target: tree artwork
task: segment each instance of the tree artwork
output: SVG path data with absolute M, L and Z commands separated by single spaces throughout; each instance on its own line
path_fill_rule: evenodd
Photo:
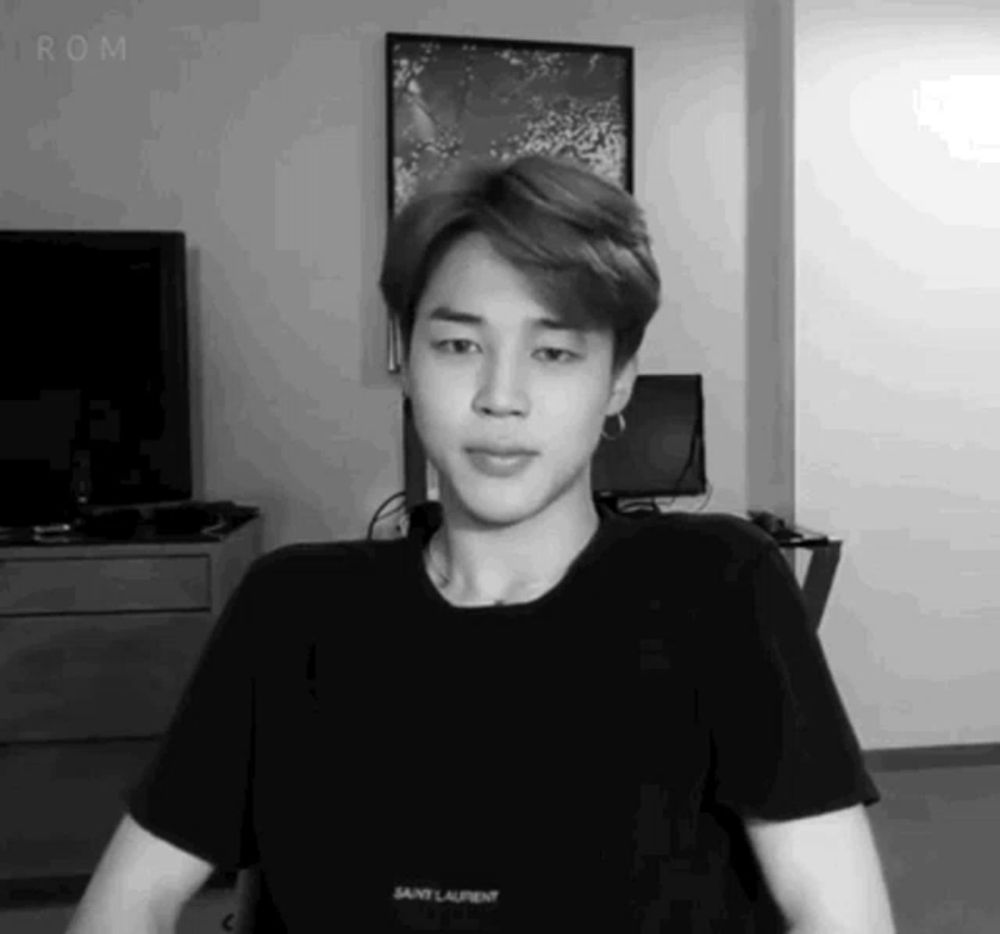
M 627 49 L 436 38 L 394 37 L 390 44 L 392 153 L 392 210 L 397 213 L 421 184 L 435 177 L 456 160 L 467 158 L 506 159 L 529 153 L 545 153 L 574 159 L 627 189 L 630 185 L 630 61 Z

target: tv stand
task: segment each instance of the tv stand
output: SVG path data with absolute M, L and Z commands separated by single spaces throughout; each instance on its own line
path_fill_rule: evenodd
M 43 524 L 0 528 L 0 554 L 4 547 L 35 545 L 79 545 L 130 542 L 163 543 L 169 541 L 217 541 L 232 533 L 247 521 L 259 515 L 258 507 L 223 501 L 183 501 L 140 506 L 84 507 L 73 518 Z
M 222 608 L 260 550 L 261 520 L 254 516 L 213 537 L 180 534 L 118 542 L 34 543 L 0 546 L 0 825 L 4 842 L 0 850 L 0 905 L 14 903 L 20 893 L 80 892 L 125 811 L 123 795 L 152 757 Z

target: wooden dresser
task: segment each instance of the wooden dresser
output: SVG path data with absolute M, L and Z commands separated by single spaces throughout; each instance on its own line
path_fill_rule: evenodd
M 0 886 L 6 883 L 89 877 L 124 811 L 122 794 L 152 757 L 222 607 L 260 550 L 261 519 L 251 517 L 225 535 L 100 544 L 54 544 L 0 547 Z

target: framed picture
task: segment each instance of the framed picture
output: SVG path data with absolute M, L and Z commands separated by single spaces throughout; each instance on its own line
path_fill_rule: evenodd
M 460 161 L 472 158 L 507 159 L 530 153 L 544 153 L 573 159 L 633 192 L 633 50 L 629 47 L 434 35 L 390 33 L 386 35 L 386 77 L 388 132 L 387 186 L 390 219 L 403 208 L 417 189 Z M 390 323 L 388 338 L 388 371 L 399 370 L 400 344 L 396 328 Z

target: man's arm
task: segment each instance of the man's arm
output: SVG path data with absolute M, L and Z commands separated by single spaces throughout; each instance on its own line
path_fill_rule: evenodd
M 781 821 L 765 821 L 749 817 L 744 821 L 747 833 L 770 890 L 791 925 L 791 934 L 896 934 L 891 905 L 876 844 L 864 806 L 858 805 L 810 817 Z
M 211 864 L 150 833 L 126 813 L 106 849 L 65 934 L 173 934 L 183 906 L 200 890 L 215 868 Z

